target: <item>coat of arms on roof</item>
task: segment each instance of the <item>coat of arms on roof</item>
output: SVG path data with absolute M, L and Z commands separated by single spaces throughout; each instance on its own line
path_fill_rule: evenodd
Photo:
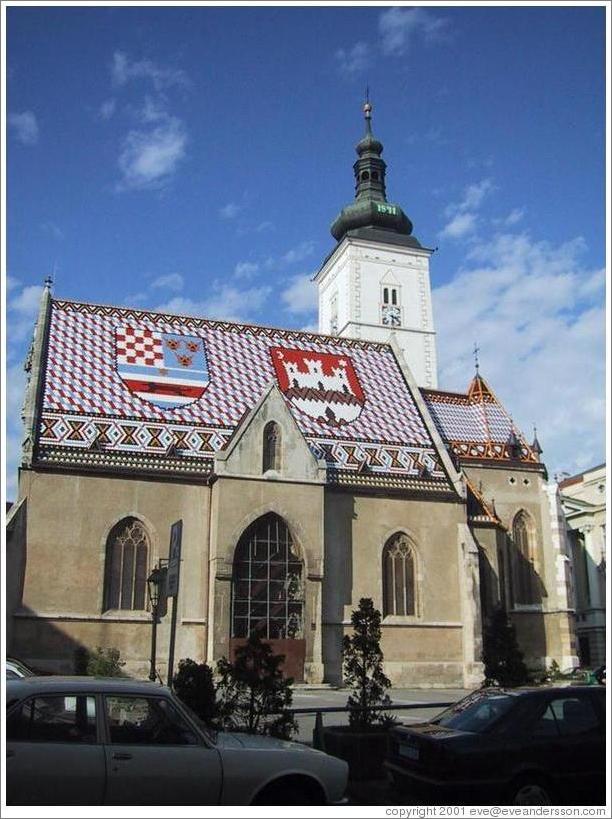
M 273 347 L 270 351 L 280 389 L 294 407 L 317 421 L 336 427 L 348 424 L 356 420 L 361 413 L 365 402 L 365 397 L 349 356 L 285 348 Z
M 125 386 L 138 397 L 165 409 L 173 409 L 197 401 L 204 393 L 209 383 L 209 379 L 203 338 L 156 331 L 148 328 L 127 326 L 116 329 L 116 361 L 117 371 Z

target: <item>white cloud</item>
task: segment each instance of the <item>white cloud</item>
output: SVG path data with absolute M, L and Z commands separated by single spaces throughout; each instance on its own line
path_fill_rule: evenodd
M 241 210 L 241 206 L 233 202 L 229 202 L 224 206 L 219 209 L 219 214 L 221 218 L 230 220 L 235 218 Z
M 122 86 L 133 80 L 143 80 L 151 82 L 157 92 L 172 86 L 189 86 L 189 80 L 185 72 L 180 69 L 160 67 L 147 58 L 139 61 L 130 59 L 124 52 L 116 51 L 113 56 L 111 67 L 111 77 L 116 86 Z
M 465 189 L 462 201 L 456 206 L 458 210 L 462 211 L 469 210 L 474 210 L 480 207 L 485 196 L 494 189 L 491 179 L 483 179 L 481 182 L 469 185 Z
M 295 247 L 287 251 L 280 259 L 281 263 L 286 264 L 290 264 L 303 261 L 314 252 L 315 244 L 313 240 L 305 240 Z
M 39 134 L 39 129 L 37 120 L 35 114 L 31 111 L 26 111 L 19 113 L 9 113 L 8 118 L 8 126 L 12 129 L 17 140 L 26 145 L 33 145 L 38 142 Z
M 39 308 L 43 287 L 38 285 L 29 285 L 19 289 L 12 287 L 7 295 L 7 322 L 8 326 L 7 339 L 9 343 L 17 343 L 31 336 Z
M 262 221 L 256 226 L 254 230 L 259 233 L 266 231 L 273 230 L 275 225 L 270 221 Z
M 459 213 L 448 222 L 439 234 L 442 237 L 457 239 L 474 232 L 476 225 L 476 218 L 475 214 L 469 213 Z
M 58 240 L 63 240 L 65 237 L 65 235 L 61 228 L 54 222 L 52 220 L 48 220 L 41 224 L 41 229 L 46 233 L 54 238 Z
M 213 287 L 213 292 L 211 296 L 202 300 L 195 300 L 187 297 L 177 296 L 154 308 L 155 310 L 191 316 L 201 316 L 206 318 L 233 321 L 247 321 L 264 306 L 271 291 L 270 286 L 264 286 L 247 289 L 218 284 Z
M 127 134 L 118 162 L 122 175 L 118 190 L 157 188 L 163 186 L 175 171 L 180 161 L 184 158 L 187 138 L 182 122 L 178 118 L 169 117 L 167 121 L 151 130 L 132 130 Z
M 504 220 L 504 226 L 512 226 L 516 224 L 523 219 L 524 215 L 524 209 L 515 208 L 511 212 Z
M 446 18 L 438 17 L 429 11 L 422 8 L 408 8 L 392 7 L 381 13 L 379 20 L 379 30 L 383 53 L 387 55 L 399 56 L 408 52 L 417 37 L 421 37 L 428 43 L 442 38 L 446 35 L 448 22 Z
M 482 181 L 469 185 L 464 189 L 463 196 L 461 200 L 446 207 L 445 214 L 450 220 L 440 231 L 439 236 L 446 238 L 459 239 L 474 233 L 476 229 L 478 220 L 475 212 L 481 205 L 484 199 L 495 187 L 490 179 L 483 179 Z
M 176 291 L 182 291 L 184 284 L 184 277 L 179 273 L 170 273 L 172 274 L 163 275 L 158 277 L 151 282 L 151 287 L 155 289 L 168 289 Z
M 604 272 L 585 269 L 580 259 L 585 243 L 579 238 L 557 246 L 535 241 L 526 234 L 501 233 L 472 247 L 461 270 L 450 283 L 435 289 L 433 295 L 437 325 L 441 388 L 465 390 L 473 371 L 471 351 L 474 340 L 480 345 L 481 372 L 527 436 L 531 435 L 531 423 L 535 421 L 551 475 L 561 468 L 573 472 L 603 459 L 605 415 L 605 329 L 603 300 Z
M 257 263 L 245 261 L 243 262 L 238 262 L 234 269 L 234 276 L 237 278 L 246 279 L 251 277 L 259 271 L 260 265 Z
M 108 120 L 112 117 L 115 112 L 116 106 L 116 101 L 113 97 L 101 103 L 98 113 L 99 117 L 104 120 Z
M 146 94 L 143 105 L 138 112 L 138 115 L 141 120 L 146 123 L 157 122 L 167 118 L 168 116 L 164 100 L 160 98 L 153 98 Z
M 353 76 L 365 70 L 371 64 L 371 51 L 370 46 L 366 43 L 361 41 L 356 43 L 349 49 L 345 49 L 341 48 L 336 51 L 335 56 L 340 72 L 348 76 Z
M 26 383 L 26 377 L 22 363 L 7 366 L 6 375 L 6 389 L 5 393 L 6 407 L 6 460 L 5 464 L 6 486 L 6 499 L 14 501 L 17 497 L 17 471 L 21 456 L 21 451 L 23 432 L 21 417 Z
M 311 274 L 292 276 L 289 286 L 282 292 L 282 300 L 287 311 L 291 313 L 305 313 L 316 311 L 318 306 L 318 289 L 315 283 L 311 281 Z

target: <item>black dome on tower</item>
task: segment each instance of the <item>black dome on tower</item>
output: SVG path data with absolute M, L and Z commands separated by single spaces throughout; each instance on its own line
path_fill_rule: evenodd
M 420 247 L 420 242 L 412 235 L 412 223 L 399 205 L 386 201 L 386 164 L 382 158 L 383 144 L 373 135 L 371 123 L 372 106 L 367 100 L 363 108 L 365 119 L 366 133 L 356 146 L 358 158 L 353 166 L 355 178 L 355 201 L 343 209 L 331 225 L 331 233 L 338 242 L 346 235 L 354 236 L 416 247 Z

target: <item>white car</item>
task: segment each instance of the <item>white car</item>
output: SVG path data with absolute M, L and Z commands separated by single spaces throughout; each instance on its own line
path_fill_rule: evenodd
M 298 743 L 238 733 L 211 732 L 169 689 L 151 682 L 109 678 L 47 676 L 7 680 L 6 765 L 7 805 L 293 805 L 344 804 L 349 769 L 346 762 Z
M 5 675 L 7 680 L 31 676 L 35 676 L 35 672 L 19 660 L 12 658 L 6 658 L 5 663 Z

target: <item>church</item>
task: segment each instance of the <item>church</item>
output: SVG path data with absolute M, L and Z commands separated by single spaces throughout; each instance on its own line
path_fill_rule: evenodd
M 41 668 L 71 672 L 75 648 L 117 647 L 129 673 L 146 676 L 152 630 L 146 578 L 168 551 L 171 524 L 182 520 L 182 547 L 175 656 L 211 663 L 232 653 L 255 629 L 286 657 L 285 670 L 298 682 L 342 684 L 342 636 L 351 631 L 350 616 L 362 597 L 371 597 L 381 613 L 385 672 L 396 687 L 474 687 L 482 682 L 482 632 L 490 614 L 499 604 L 509 612 L 529 668 L 542 668 L 556 660 L 561 668 L 575 664 L 576 652 L 570 564 L 557 486 L 549 481 L 537 438 L 529 443 L 479 371 L 466 374 L 466 392 L 449 392 L 439 387 L 429 268 L 431 249 L 420 244 L 402 207 L 387 200 L 383 144 L 373 135 L 370 103 L 365 103 L 365 134 L 356 146 L 354 201 L 342 209 L 330 228 L 336 244 L 315 275 L 319 298 L 319 334 L 71 301 L 44 291 L 29 357 L 19 498 L 10 513 L 7 551 L 9 652 Z M 170 618 L 165 616 L 158 629 L 158 667 L 164 677 Z

